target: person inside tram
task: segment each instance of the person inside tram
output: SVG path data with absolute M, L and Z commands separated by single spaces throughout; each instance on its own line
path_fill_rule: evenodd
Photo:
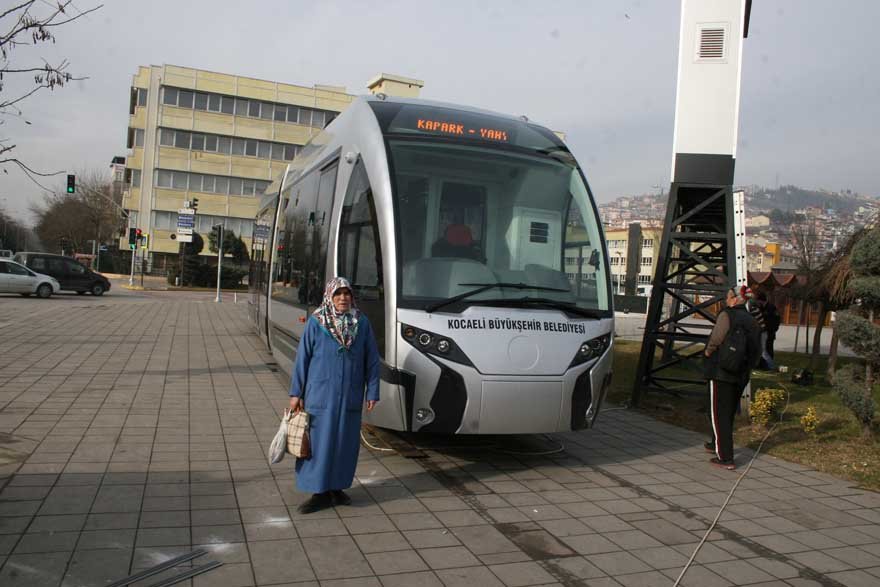
M 432 249 L 432 257 L 453 257 L 477 260 L 481 260 L 481 254 L 479 246 L 474 241 L 470 227 L 465 224 L 448 224 L 443 237 L 433 244 Z

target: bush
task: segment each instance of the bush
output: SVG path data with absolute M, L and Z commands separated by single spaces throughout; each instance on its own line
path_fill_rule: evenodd
M 800 420 L 801 425 L 805 433 L 810 434 L 814 434 L 818 425 L 819 421 L 815 408 L 810 406 Z
M 177 266 L 173 266 L 168 269 L 166 277 L 168 284 L 173 286 L 176 285 L 176 279 L 178 275 Z
M 765 427 L 779 418 L 779 412 L 785 400 L 785 392 L 781 389 L 766 388 L 757 391 L 754 398 L 749 407 L 749 414 L 753 423 Z
M 835 327 L 838 333 L 840 340 L 859 355 L 874 364 L 880 363 L 880 328 L 853 310 L 847 310 L 838 313 Z
M 869 429 L 876 410 L 876 406 L 872 396 L 865 392 L 865 381 L 863 368 L 856 365 L 847 365 L 835 374 L 835 390 L 842 403 L 852 412 L 864 429 Z

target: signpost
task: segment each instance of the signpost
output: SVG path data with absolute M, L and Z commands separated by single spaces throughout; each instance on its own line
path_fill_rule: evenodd
M 178 210 L 178 218 L 176 240 L 181 243 L 191 243 L 195 222 L 195 210 L 188 208 L 182 208 Z

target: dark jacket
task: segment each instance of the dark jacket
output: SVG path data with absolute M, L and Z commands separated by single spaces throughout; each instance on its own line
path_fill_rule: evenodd
M 768 301 L 762 305 L 762 315 L 769 335 L 773 338 L 780 327 L 781 317 L 776 306 L 772 302 Z
M 761 356 L 760 345 L 760 336 L 761 330 L 756 321 L 744 305 L 739 305 L 724 309 L 718 316 L 705 350 L 710 353 L 710 357 L 704 357 L 704 376 L 708 379 L 746 385 L 750 378 L 751 370 L 757 363 Z M 742 326 L 746 332 L 748 340 L 747 353 L 747 368 L 742 369 L 741 373 L 732 373 L 720 368 L 718 347 L 724 342 L 729 332 L 738 326 Z

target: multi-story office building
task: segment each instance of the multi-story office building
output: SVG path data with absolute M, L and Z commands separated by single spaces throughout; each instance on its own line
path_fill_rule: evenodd
M 655 272 L 659 254 L 662 227 L 642 225 L 638 268 L 637 275 L 637 290 L 640 295 L 648 295 Z M 612 285 L 616 294 L 620 294 L 624 292 L 627 270 L 627 260 L 629 248 L 629 228 L 615 228 L 605 227 L 605 235 L 607 242 Z
M 178 211 L 186 200 L 199 199 L 195 231 L 206 237 L 212 226 L 221 223 L 230 231 L 242 237 L 249 249 L 254 219 L 262 193 L 282 172 L 301 147 L 350 104 L 354 97 L 339 87 L 320 86 L 306 87 L 169 65 L 140 67 L 132 82 L 125 181 L 128 185 L 122 204 L 131 214 L 131 226 L 140 228 L 149 235 L 148 264 L 152 271 L 161 272 L 175 259 L 179 249 L 176 233 Z M 393 76 L 379 76 L 370 84 L 383 87 L 394 81 Z M 120 245 L 127 249 L 127 236 Z

